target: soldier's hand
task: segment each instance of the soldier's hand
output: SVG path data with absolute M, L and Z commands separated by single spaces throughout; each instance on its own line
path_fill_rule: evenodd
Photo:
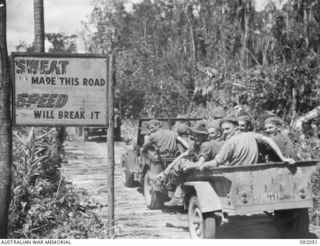
M 199 166 L 199 170 L 202 171 L 206 168 L 206 164 L 204 162 L 203 164 Z
M 190 164 L 188 165 L 187 165 L 183 167 L 183 171 L 185 172 L 189 170 L 198 168 L 199 166 L 195 164 Z
M 201 166 L 200 164 L 199 170 L 202 171 L 205 169 L 209 168 L 213 168 L 217 167 L 217 165 L 215 161 L 207 161 L 209 162 L 204 162 Z

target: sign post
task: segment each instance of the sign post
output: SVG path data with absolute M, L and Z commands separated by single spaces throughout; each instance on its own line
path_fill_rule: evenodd
M 108 237 L 113 239 L 115 232 L 115 224 L 114 219 L 115 221 L 114 208 L 115 199 L 114 188 L 114 172 L 115 168 L 114 157 L 114 100 L 114 95 L 115 73 L 115 55 L 108 55 L 108 69 L 107 73 L 108 83 L 108 114 L 109 120 L 107 136 L 107 140 L 108 162 Z

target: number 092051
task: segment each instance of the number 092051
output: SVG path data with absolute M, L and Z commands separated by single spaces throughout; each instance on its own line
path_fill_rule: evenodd
M 300 244 L 307 245 L 316 245 L 317 244 L 317 240 L 300 240 Z

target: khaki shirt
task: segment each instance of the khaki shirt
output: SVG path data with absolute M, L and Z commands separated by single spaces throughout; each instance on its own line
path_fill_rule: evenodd
M 219 152 L 216 156 L 215 159 L 218 165 L 227 165 L 231 166 L 240 165 L 248 165 L 252 164 L 257 163 L 258 159 L 258 150 L 257 141 L 262 141 L 262 135 L 257 133 L 249 132 L 242 132 L 233 136 L 224 143 Z
M 159 150 L 161 154 L 170 153 L 175 153 L 176 150 L 177 152 L 177 134 L 170 130 L 161 128 L 155 132 L 150 134 L 149 141 L 149 143 L 155 146 L 157 150 Z

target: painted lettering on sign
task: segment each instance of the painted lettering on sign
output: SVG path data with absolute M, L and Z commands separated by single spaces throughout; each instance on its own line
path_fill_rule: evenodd
M 58 114 L 58 118 L 61 119 L 85 119 L 84 112 L 82 111 L 59 111 Z
M 106 83 L 104 79 L 95 79 L 89 78 L 91 79 L 85 78 L 83 80 L 83 86 L 105 86 L 105 82 Z
M 69 61 L 65 60 L 49 60 L 43 59 L 45 60 L 33 59 L 26 59 L 22 58 L 16 60 L 16 73 L 21 74 L 27 73 L 28 74 L 38 74 L 36 73 L 45 74 L 52 74 L 54 73 L 58 75 L 62 74 L 66 74 L 67 68 Z
M 53 119 L 55 118 L 53 112 L 54 111 L 40 110 L 42 111 L 38 110 L 36 110 L 35 109 L 34 114 L 35 119 L 45 118 L 46 119 Z
M 78 86 L 79 84 L 79 78 L 69 78 L 59 77 L 59 78 L 61 85 L 68 86 Z
M 35 84 L 39 85 L 43 84 L 44 85 L 56 85 L 56 78 L 54 77 L 39 77 L 33 76 L 35 77 L 31 77 L 31 82 L 32 80 L 31 84 Z
M 42 94 L 35 93 L 29 94 L 27 93 L 17 94 L 17 108 L 22 108 L 26 107 L 26 108 L 31 107 L 35 107 L 42 108 L 40 107 L 56 108 L 60 108 L 67 104 L 68 99 L 68 95 L 66 94 L 50 94 L 46 93 Z

